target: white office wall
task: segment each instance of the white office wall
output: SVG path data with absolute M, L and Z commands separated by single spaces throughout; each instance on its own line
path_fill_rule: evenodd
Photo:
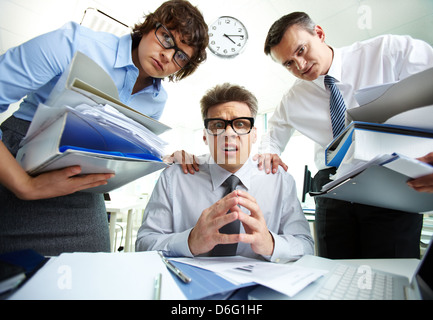
M 326 31 L 327 43 L 337 47 L 385 33 L 408 34 L 433 44 L 433 0 L 234 0 L 190 0 L 202 11 L 207 22 L 210 23 L 220 15 L 232 15 L 240 18 L 249 30 L 250 39 L 246 49 L 242 55 L 232 60 L 219 59 L 209 54 L 208 61 L 192 76 L 178 83 L 166 83 L 169 99 L 161 121 L 173 127 L 173 130 L 163 137 L 170 142 L 166 153 L 182 148 L 197 154 L 203 153 L 207 150 L 202 141 L 202 126 L 198 103 L 205 90 L 217 83 L 226 81 L 239 83 L 245 86 L 257 95 L 260 106 L 258 123 L 263 122 L 266 114 L 271 114 L 284 91 L 290 87 L 294 80 L 290 74 L 263 54 L 263 43 L 268 29 L 272 23 L 282 15 L 292 11 L 306 11 Z M 162 0 L 14 0 L 0 0 L 0 54 L 10 48 L 38 35 L 59 27 L 69 20 L 80 22 L 86 8 L 95 7 L 130 25 L 139 21 L 144 13 L 152 11 L 161 4 Z M 289 171 L 296 177 L 298 189 L 302 189 L 303 167 L 307 163 L 314 173 L 313 154 L 313 144 L 303 137 L 295 135 L 287 147 L 283 157 L 289 166 Z M 142 192 L 151 191 L 157 175 L 149 176 L 145 188 L 141 183 L 126 187 L 127 191 Z M 0 123 L 14 110 L 13 105 L 6 114 L 0 114 Z M 265 127 L 263 124 L 258 130 L 264 132 Z

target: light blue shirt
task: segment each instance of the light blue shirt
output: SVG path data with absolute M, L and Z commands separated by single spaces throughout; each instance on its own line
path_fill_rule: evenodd
M 232 174 L 215 163 L 210 155 L 199 157 L 200 171 L 192 175 L 183 173 L 180 165 L 173 165 L 162 172 L 153 192 L 145 211 L 142 225 L 138 232 L 136 250 L 162 250 L 167 256 L 183 256 L 192 257 L 188 244 L 188 237 L 204 209 L 209 207 L 222 198 L 226 188 L 221 185 Z M 257 162 L 250 159 L 234 174 L 241 180 L 241 184 L 236 188 L 246 191 L 255 198 L 264 216 L 268 228 L 274 239 L 275 244 L 272 256 L 260 256 L 254 253 L 249 244 L 239 242 L 237 250 L 238 255 L 275 261 L 284 261 L 297 259 L 306 254 L 313 254 L 313 240 L 311 236 L 309 226 L 297 197 L 295 183 L 292 176 L 280 168 L 276 174 L 268 174 L 258 169 Z M 241 234 L 246 232 L 241 225 Z M 241 208 L 244 212 L 249 213 L 247 209 Z
M 161 85 L 161 79 L 154 79 L 153 85 L 145 88 L 139 92 L 131 95 L 135 83 L 138 76 L 138 70 L 133 63 L 131 54 L 132 40 L 130 35 L 126 35 L 120 38 L 112 34 L 103 32 L 97 32 L 70 21 L 59 29 L 39 36 L 17 47 L 12 48 L 0 57 L 0 112 L 4 112 L 13 103 L 27 96 L 14 114 L 18 118 L 31 121 L 39 103 L 45 102 L 55 84 L 74 56 L 75 52 L 80 51 L 95 61 L 111 76 L 117 87 L 121 101 L 140 112 L 158 120 L 161 116 L 167 99 L 167 94 Z

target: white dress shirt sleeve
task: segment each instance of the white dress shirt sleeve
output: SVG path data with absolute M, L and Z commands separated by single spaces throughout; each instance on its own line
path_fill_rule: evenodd
M 172 197 L 173 187 L 170 180 L 170 174 L 166 174 L 171 170 L 166 170 L 162 172 L 144 212 L 142 225 L 138 231 L 136 243 L 136 251 L 143 251 L 160 250 L 170 256 L 178 256 L 193 257 L 188 245 L 188 238 L 192 228 L 176 233 L 173 224 L 173 206 Z
M 418 73 L 433 66 L 433 49 L 431 45 L 421 40 L 413 38 L 409 36 L 391 36 L 389 35 L 384 37 L 388 43 L 386 46 L 389 51 L 389 55 L 392 59 L 394 65 L 396 77 L 395 81 L 398 81 L 408 77 L 413 74 Z
M 280 102 L 280 106 L 275 109 L 273 116 L 269 119 L 268 123 L 269 131 L 263 135 L 259 147 L 259 152 L 262 154 L 268 153 L 280 155 L 284 150 L 288 142 L 293 134 L 295 130 L 289 123 L 288 115 L 287 110 L 284 105 L 284 99 Z

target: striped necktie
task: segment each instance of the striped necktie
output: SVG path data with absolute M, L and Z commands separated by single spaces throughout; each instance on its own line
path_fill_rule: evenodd
M 345 128 L 345 115 L 346 107 L 342 96 L 339 90 L 335 84 L 335 80 L 333 77 L 326 75 L 324 81 L 330 90 L 331 94 L 330 95 L 330 111 L 333 134 L 334 138 Z
M 211 256 L 231 256 L 236 255 L 237 243 L 232 244 L 221 244 L 217 245 L 213 248 L 211 252 Z M 227 234 L 238 234 L 240 231 L 240 220 L 236 220 L 220 228 L 220 233 Z M 234 175 L 230 175 L 223 184 L 226 188 L 225 195 L 224 193 L 223 197 L 235 190 L 237 185 L 240 183 L 240 179 Z

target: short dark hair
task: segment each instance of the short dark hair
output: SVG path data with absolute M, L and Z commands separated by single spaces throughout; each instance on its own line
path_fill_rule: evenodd
M 137 47 L 140 41 L 142 36 L 147 34 L 156 28 L 156 23 L 161 23 L 170 30 L 176 30 L 181 36 L 185 44 L 194 48 L 194 52 L 189 62 L 186 66 L 168 77 L 170 81 L 178 81 L 185 78 L 193 73 L 201 63 L 205 61 L 207 57 L 206 50 L 209 40 L 208 31 L 208 27 L 204 20 L 202 13 L 194 6 L 186 0 L 171 0 L 164 3 L 152 13 L 146 14 L 144 22 L 135 25 L 132 32 L 133 48 Z
M 268 55 L 270 54 L 272 48 L 280 43 L 285 33 L 291 26 L 296 25 L 302 28 L 308 32 L 314 35 L 315 33 L 315 27 L 316 25 L 310 17 L 306 13 L 302 12 L 293 12 L 282 17 L 273 24 L 269 30 L 265 41 L 264 50 L 265 54 Z
M 258 110 L 258 103 L 257 99 L 254 94 L 253 94 L 242 86 L 237 85 L 228 83 L 223 83 L 212 88 L 208 90 L 202 98 L 200 102 L 202 116 L 203 120 L 206 119 L 209 108 L 221 104 L 233 101 L 241 102 L 247 104 L 250 110 L 252 118 L 255 118 L 257 114 Z

